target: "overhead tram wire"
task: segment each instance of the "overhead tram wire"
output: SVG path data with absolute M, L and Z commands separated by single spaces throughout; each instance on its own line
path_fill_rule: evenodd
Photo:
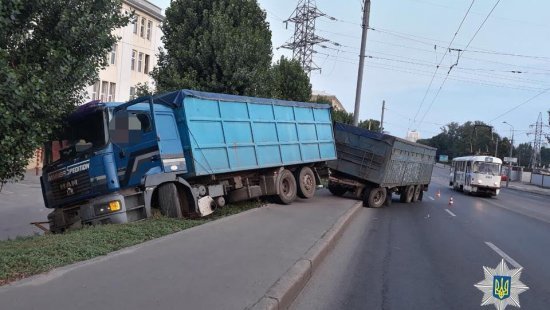
M 428 108 L 425 112 L 420 122 L 419 123 L 419 128 L 426 116 L 432 108 L 433 104 L 438 97 L 442 89 L 445 84 L 452 69 L 452 67 L 451 67 L 444 79 L 437 92 L 430 104 Z M 465 51 L 468 48 L 475 38 L 493 12 L 500 2 L 502 0 L 497 0 L 495 4 L 487 15 L 474 34 L 466 46 Z M 458 64 L 459 58 L 460 58 L 460 54 L 459 53 L 456 64 Z
M 489 123 L 491 123 L 496 120 L 514 111 L 524 105 L 532 101 L 542 95 L 550 91 L 550 88 L 548 88 L 541 91 L 535 95 L 526 100 L 510 109 L 499 115 L 490 121 Z
M 415 115 L 413 119 L 413 125 L 415 124 L 416 120 L 417 117 L 420 112 L 428 94 L 430 90 L 436 75 L 439 68 L 443 62 L 448 52 L 450 47 L 456 38 L 463 24 L 467 17 L 470 12 L 475 0 L 472 0 L 472 1 L 465 14 L 459 25 L 457 30 L 453 36 L 453 37 L 440 61 L 433 74 L 428 86 Z

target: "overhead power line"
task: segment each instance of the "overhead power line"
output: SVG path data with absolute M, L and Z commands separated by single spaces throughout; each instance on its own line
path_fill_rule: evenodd
M 540 96 L 550 91 L 550 88 L 548 88 L 541 91 L 535 95 L 526 100 L 510 109 L 494 118 L 489 122 L 491 123 L 496 120 L 514 111 L 522 106 L 527 104 Z

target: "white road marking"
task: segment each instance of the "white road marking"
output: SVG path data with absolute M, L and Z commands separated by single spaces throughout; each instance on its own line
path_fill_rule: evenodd
M 9 194 L 14 194 L 14 192 L 9 191 L 5 190 L 1 190 L 3 191 L 0 191 L 0 193 Z
M 431 196 L 428 197 L 433 201 L 434 199 L 435 201 L 435 198 Z
M 490 242 L 485 242 L 485 244 L 491 248 L 493 250 L 499 255 L 512 265 L 517 268 L 523 268 L 520 264 L 509 256 L 496 246 Z
M 451 211 L 449 209 L 445 209 L 445 211 L 451 215 L 451 216 L 456 217 L 456 214 L 455 214 Z

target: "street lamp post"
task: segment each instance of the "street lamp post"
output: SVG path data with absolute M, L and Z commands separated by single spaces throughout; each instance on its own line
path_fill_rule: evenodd
M 507 188 L 509 186 L 509 182 L 512 172 L 512 166 L 511 159 L 513 155 L 514 139 L 514 126 L 505 121 L 503 121 L 503 123 L 509 125 L 511 128 L 511 143 L 509 155 L 510 159 L 509 164 L 508 175 L 506 185 Z

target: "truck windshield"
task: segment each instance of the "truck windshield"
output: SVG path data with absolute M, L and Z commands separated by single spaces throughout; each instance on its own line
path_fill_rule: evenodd
M 64 127 L 59 140 L 47 142 L 45 148 L 44 164 L 49 164 L 61 159 L 68 159 L 102 147 L 106 145 L 107 138 L 105 132 L 105 121 L 103 111 L 99 110 L 80 118 L 76 120 L 69 121 L 68 126 Z
M 487 174 L 495 176 L 500 174 L 500 164 L 483 162 L 474 162 L 473 167 L 473 173 Z

